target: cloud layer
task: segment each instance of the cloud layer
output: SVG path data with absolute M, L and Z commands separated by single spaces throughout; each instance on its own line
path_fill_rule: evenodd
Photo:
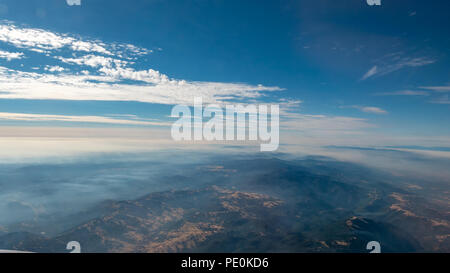
M 90 123 L 114 124 L 119 125 L 130 125 L 159 126 L 170 126 L 170 123 L 155 122 L 151 121 L 147 121 L 135 119 L 118 119 L 109 117 L 97 116 L 83 116 L 61 115 L 49 115 L 37 114 L 15 113 L 10 113 L 0 112 L 0 120 L 19 121 L 24 121 L 45 122 L 52 121 L 67 122 Z
M 221 105 L 230 101 L 234 103 L 275 103 L 280 105 L 281 125 L 282 129 L 311 134 L 343 135 L 356 134 L 361 130 L 374 127 L 365 119 L 337 116 L 298 114 L 300 101 L 287 99 L 282 99 L 271 96 L 271 92 L 281 92 L 282 88 L 275 86 L 265 86 L 256 84 L 192 81 L 173 78 L 152 68 L 136 69 L 136 63 L 143 56 L 153 51 L 128 44 L 108 43 L 99 40 L 85 39 L 67 34 L 61 34 L 41 29 L 24 27 L 8 22 L 0 25 L 0 41 L 23 51 L 23 58 L 38 54 L 49 61 L 43 66 L 41 60 L 34 70 L 21 70 L 14 67 L 0 66 L 0 83 L 2 87 L 0 99 L 60 100 L 93 101 L 136 101 L 140 102 L 171 105 L 180 104 L 192 105 L 195 97 L 201 97 L 205 104 L 213 103 Z M 121 119 L 97 116 L 79 116 L 51 115 L 39 113 L 32 114 L 16 113 L 0 113 L 0 119 L 12 121 L 43 122 L 57 121 L 62 122 L 81 122 L 130 125 L 168 125 L 163 122 L 156 122 L 124 117 Z M 358 110 L 369 113 L 386 114 L 385 110 L 374 107 L 362 107 Z M 376 68 L 372 73 L 379 73 Z
M 240 83 L 202 82 L 174 79 L 154 69 L 140 70 L 133 69 L 134 61 L 141 56 L 151 53 L 151 50 L 141 48 L 128 44 L 107 43 L 96 40 L 87 40 L 66 34 L 60 34 L 41 29 L 20 27 L 11 23 L 0 24 L 0 41 L 18 48 L 45 54 L 50 59 L 59 61 L 59 65 L 47 66 L 41 71 L 27 72 L 0 66 L 0 82 L 3 88 L 0 98 L 79 100 L 136 101 L 149 103 L 170 104 L 192 104 L 194 97 L 202 97 L 205 103 L 219 103 L 226 100 L 239 99 L 253 99 L 261 97 L 268 91 L 282 91 L 280 87 L 270 87 Z M 24 55 L 13 55 L 4 53 L 5 58 L 18 58 Z

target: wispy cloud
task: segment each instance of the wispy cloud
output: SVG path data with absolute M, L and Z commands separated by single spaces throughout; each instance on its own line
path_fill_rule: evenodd
M 0 50 L 0 58 L 3 59 L 7 59 L 5 60 L 10 61 L 14 59 L 22 59 L 24 55 L 23 53 L 17 52 L 9 52 Z
M 387 92 L 377 93 L 374 95 L 381 96 L 413 96 L 432 97 L 426 102 L 437 104 L 450 104 L 450 101 L 448 95 L 441 95 L 444 93 L 450 92 L 450 86 L 422 86 L 418 88 L 422 89 L 424 90 L 406 90 L 391 92 Z
M 445 96 L 442 96 L 438 98 L 436 98 L 430 101 L 431 103 L 440 104 L 450 104 L 450 99 L 448 95 L 443 95 Z
M 430 95 L 429 92 L 425 91 L 407 90 L 403 90 L 401 91 L 387 92 L 377 93 L 374 95 L 383 96 L 428 96 Z
M 352 132 L 359 131 L 360 129 L 371 128 L 375 126 L 369 123 L 366 119 L 341 116 L 314 115 L 310 115 L 297 113 L 292 113 L 289 115 L 284 115 L 282 121 L 280 122 L 281 128 L 289 130 L 313 132 L 328 132 L 347 131 L 345 132 L 354 131 Z
M 108 74 L 95 75 L 75 74 L 44 74 L 32 72 L 24 72 L 0 67 L 0 82 L 4 93 L 0 93 L 0 98 L 43 99 L 74 100 L 132 101 L 163 104 L 185 104 L 192 105 L 194 97 L 202 97 L 205 103 L 216 103 L 231 99 L 258 98 L 263 96 L 262 91 L 281 91 L 279 87 L 269 87 L 236 83 L 204 82 L 192 82 L 170 79 L 165 75 L 153 70 L 143 71 L 134 71 L 130 69 L 106 71 Z M 120 83 L 121 79 L 143 80 L 145 84 L 138 84 Z
M 36 28 L 30 28 L 17 26 L 9 22 L 0 23 L 0 41 L 13 45 L 18 48 L 21 48 L 43 53 L 54 50 L 59 50 L 65 48 L 78 52 L 93 52 L 108 55 L 119 55 L 124 57 L 128 54 L 140 55 L 149 53 L 152 51 L 146 49 L 137 47 L 133 45 L 116 43 L 109 44 L 96 40 L 88 40 L 79 38 L 72 35 L 55 33 L 50 31 Z
M 110 124 L 123 125 L 133 125 L 156 126 L 169 126 L 169 123 L 150 121 L 131 119 L 118 119 L 109 117 L 99 116 L 84 116 L 62 115 L 35 114 L 21 113 L 14 113 L 0 112 L 0 120 L 20 121 L 39 122 L 57 121 L 62 122 L 94 123 Z
M 369 69 L 362 77 L 361 80 L 365 80 L 369 78 L 383 76 L 405 68 L 412 67 L 419 67 L 431 64 L 436 60 L 428 57 L 414 57 L 416 58 L 408 57 L 401 57 L 400 54 L 391 54 L 381 59 L 378 64 Z
M 176 79 L 151 68 L 143 70 L 133 68 L 136 61 L 148 50 L 129 45 L 121 45 L 83 39 L 39 29 L 22 28 L 10 24 L 3 28 L 8 31 L 0 40 L 20 48 L 41 51 L 47 56 L 51 64 L 33 72 L 23 71 L 5 66 L 0 67 L 0 82 L 3 93 L 0 93 L 0 99 L 27 99 L 38 100 L 43 99 L 76 100 L 129 101 L 174 105 L 172 104 L 183 104 L 192 105 L 194 97 L 202 97 L 204 103 L 213 103 L 222 104 L 228 101 L 243 103 L 258 103 L 264 98 L 264 103 L 276 103 L 280 105 L 280 124 L 283 130 L 305 133 L 316 136 L 331 135 L 344 137 L 349 134 L 359 134 L 363 129 L 375 127 L 365 119 L 341 116 L 309 115 L 298 113 L 301 102 L 297 100 L 282 99 L 269 97 L 270 92 L 280 92 L 282 88 L 275 86 L 266 86 L 241 83 L 205 82 Z M 167 125 L 164 121 L 143 120 L 131 117 L 46 115 L 42 114 L 0 113 L 0 119 L 31 122 L 36 121 L 81 122 L 145 126 Z M 378 114 L 387 112 L 377 107 L 361 107 L 361 111 Z M 371 73 L 378 73 L 377 68 Z
M 450 92 L 450 86 L 448 85 L 446 86 L 425 86 L 419 88 L 435 91 L 438 92 Z
M 75 5 L 79 5 L 77 6 L 81 5 L 81 0 L 66 0 L 67 4 L 71 6 Z
M 381 108 L 372 106 L 364 106 L 356 105 L 352 105 L 350 106 L 342 106 L 339 108 L 350 108 L 357 109 L 361 111 L 366 113 L 379 114 L 387 114 L 389 113 L 385 110 Z
M 218 103 L 228 100 L 236 100 L 255 99 L 265 96 L 265 92 L 272 91 L 280 91 L 284 89 L 274 86 L 265 86 L 240 83 L 204 82 L 175 79 L 154 69 L 138 70 L 133 68 L 134 60 L 152 51 L 129 44 L 107 43 L 96 40 L 88 40 L 66 34 L 60 34 L 41 29 L 27 28 L 17 26 L 12 23 L 0 24 L 0 41 L 4 42 L 17 47 L 44 53 L 52 64 L 41 71 L 37 71 L 32 73 L 6 67 L 0 67 L 0 82 L 4 93 L 0 93 L 0 98 L 78 100 L 134 101 L 163 104 L 193 104 L 193 97 L 202 97 L 205 103 Z M 59 60 L 61 64 L 55 65 L 54 60 Z
M 365 72 L 367 73 L 363 75 L 362 80 L 364 80 L 373 76 L 377 74 L 378 70 L 377 66 L 373 66 L 370 70 L 369 68 L 369 71 Z
M 34 49 L 45 51 L 59 49 L 66 47 L 70 47 L 71 49 L 76 51 L 95 52 L 109 55 L 113 54 L 105 48 L 103 44 L 97 42 L 85 41 L 64 35 L 61 35 L 40 29 L 26 28 L 22 28 L 9 24 L 5 24 L 0 26 L 0 41 L 2 41 L 13 45 L 19 48 Z

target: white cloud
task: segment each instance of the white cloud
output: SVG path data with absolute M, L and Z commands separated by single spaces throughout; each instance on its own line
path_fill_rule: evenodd
M 442 92 L 450 92 L 450 86 L 446 85 L 448 86 L 427 86 L 421 87 L 422 89 L 433 90 L 431 91 Z
M 144 71 L 122 70 L 105 71 L 109 74 L 98 75 L 84 74 L 43 74 L 32 72 L 24 72 L 0 67 L 0 83 L 4 92 L 0 94 L 0 98 L 43 99 L 74 100 L 134 101 L 164 104 L 185 104 L 192 105 L 194 97 L 203 97 L 204 103 L 220 103 L 227 99 L 252 99 L 261 97 L 265 91 L 281 91 L 279 87 L 269 87 L 236 83 L 204 82 L 195 82 L 170 79 L 165 75 L 153 70 Z M 122 78 L 140 80 L 150 84 L 125 84 L 117 81 Z
M 284 90 L 275 86 L 254 85 L 242 83 L 203 82 L 169 78 L 169 76 L 153 69 L 139 70 L 132 68 L 133 62 L 128 58 L 124 57 L 127 51 L 136 57 L 143 55 L 146 51 L 132 45 L 106 44 L 99 42 L 89 42 L 73 38 L 67 35 L 61 35 L 43 30 L 25 29 L 9 25 L 10 34 L 4 36 L 3 40 L 16 46 L 36 50 L 56 50 L 64 47 L 74 51 L 71 57 L 58 56 L 54 51 L 52 56 L 66 66 L 72 66 L 70 72 L 51 74 L 21 71 L 0 66 L 0 83 L 4 92 L 0 94 L 0 98 L 76 100 L 134 101 L 163 104 L 183 104 L 192 105 L 194 97 L 202 97 L 204 103 L 212 103 L 223 104 L 227 100 L 256 103 L 269 92 Z M 281 123 L 282 128 L 286 130 L 306 132 L 319 135 L 326 134 L 358 134 L 359 130 L 374 127 L 364 119 L 337 116 L 307 115 L 297 113 L 301 102 L 296 100 L 281 99 L 274 102 L 280 105 Z M 40 121 L 88 122 L 118 124 L 151 125 L 161 123 L 131 119 L 121 119 L 106 117 L 98 117 L 6 113 L 0 114 L 0 118 L 12 120 Z M 44 70 L 50 72 L 62 72 L 64 68 L 60 66 L 46 66 Z M 90 52 L 86 55 L 79 56 L 80 51 Z M 30 38 L 31 33 L 43 38 Z M 374 109 L 365 109 L 370 112 Z
M 362 129 L 370 128 L 374 127 L 372 124 L 368 123 L 366 119 L 340 116 L 313 115 L 309 115 L 296 113 L 284 114 L 281 123 L 280 121 L 281 128 L 288 130 L 301 131 L 307 131 L 308 133 L 317 132 L 315 133 L 324 132 L 338 132 L 342 133 L 347 132 L 353 132 L 353 133 Z
M 62 35 L 44 30 L 33 28 L 21 28 L 11 24 L 0 24 L 0 41 L 8 43 L 20 48 L 26 48 L 46 51 L 60 49 L 64 47 L 69 47 L 73 50 L 90 52 L 94 51 L 103 54 L 112 55 L 112 53 L 104 47 L 101 43 L 84 41 L 66 35 Z
M 440 104 L 450 104 L 450 99 L 448 95 L 444 95 L 446 96 L 442 96 L 438 98 L 432 100 L 431 103 Z
M 391 54 L 386 57 L 382 60 L 380 64 L 374 66 L 367 72 L 362 76 L 361 80 L 365 80 L 372 77 L 386 75 L 393 72 L 409 67 L 419 67 L 431 64 L 435 62 L 435 60 L 427 57 L 418 57 L 414 58 L 408 57 L 402 57 L 397 54 Z
M 63 67 L 57 66 L 50 66 L 48 65 L 43 69 L 50 72 L 63 72 L 65 69 Z
M 363 74 L 362 80 L 364 80 L 371 77 L 377 73 L 377 66 L 372 67 L 369 71 L 368 70 L 364 76 Z
M 76 52 L 85 52 L 102 54 L 111 56 L 114 55 L 125 57 L 141 56 L 149 53 L 152 51 L 146 49 L 127 44 L 122 44 L 114 43 L 107 45 L 106 43 L 96 40 L 84 40 L 72 35 L 55 33 L 44 29 L 20 27 L 10 23 L 0 22 L 0 41 L 11 44 L 19 48 L 23 48 L 40 53 L 46 53 L 64 48 L 70 49 Z
M 169 126 L 172 124 L 168 123 L 158 122 L 141 120 L 131 119 L 117 119 L 108 117 L 100 116 L 82 116 L 60 115 L 35 114 L 21 113 L 14 113 L 0 112 L 0 120 L 20 121 L 39 122 L 57 121 L 64 122 L 92 123 L 116 124 L 119 125 L 130 125 L 159 126 Z
M 423 86 L 419 88 L 423 89 L 425 90 L 407 90 L 392 92 L 378 93 L 374 95 L 385 96 L 431 96 L 431 100 L 428 100 L 429 103 L 440 104 L 450 104 L 450 101 L 448 95 L 437 97 L 437 93 L 445 93 L 450 92 L 450 86 Z
M 118 67 L 127 65 L 129 62 L 109 57 L 107 57 L 95 55 L 89 54 L 91 55 L 87 55 L 77 58 L 66 58 L 58 56 L 59 57 L 54 57 L 65 63 L 70 64 L 74 64 L 87 66 L 95 68 L 102 67 L 107 67 L 109 68 L 113 66 L 113 64 Z
M 404 90 L 400 91 L 390 92 L 377 93 L 376 95 L 383 96 L 429 96 L 430 94 L 426 91 L 405 90 Z
M 378 107 L 370 106 L 365 106 L 354 105 L 350 106 L 342 106 L 339 108 L 352 108 L 357 109 L 361 111 L 366 113 L 381 114 L 387 114 L 389 113 L 385 110 Z
M 151 51 L 133 45 L 116 43 L 106 44 L 100 41 L 89 41 L 64 34 L 59 34 L 40 29 L 24 28 L 10 24 L 0 24 L 0 40 L 18 47 L 45 52 L 50 57 L 55 58 L 65 65 L 77 66 L 70 69 L 71 73 L 58 74 L 34 73 L 25 72 L 0 66 L 0 84 L 5 92 L 0 94 L 0 98 L 43 99 L 74 100 L 138 101 L 142 102 L 166 104 L 193 104 L 193 97 L 203 97 L 204 103 L 218 103 L 228 100 L 256 99 L 264 96 L 264 92 L 283 90 L 280 88 L 238 83 L 205 82 L 187 81 L 180 79 L 174 79 L 153 69 L 137 70 L 131 67 L 134 63 L 132 60 Z M 60 72 L 64 69 L 61 65 L 56 66 L 52 64 L 52 68 L 46 67 L 45 72 Z M 61 56 L 63 52 L 57 51 L 62 48 L 72 50 L 72 57 L 65 57 Z M 90 54 L 78 56 L 82 52 L 88 52 Z
M 380 108 L 376 107 L 360 107 L 362 108 L 357 108 L 364 112 L 368 113 L 381 114 L 387 114 L 388 112 Z
M 67 4 L 71 6 L 76 5 L 81 5 L 81 0 L 66 0 Z
M 8 61 L 10 61 L 14 59 L 19 59 L 23 58 L 24 54 L 23 53 L 13 52 L 9 52 L 0 50 L 0 58 L 5 59 Z

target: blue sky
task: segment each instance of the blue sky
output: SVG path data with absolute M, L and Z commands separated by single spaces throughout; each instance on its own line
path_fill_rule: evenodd
M 312 1 L 159 1 L 124 1 L 82 0 L 80 5 L 69 6 L 65 0 L 0 0 L 0 126 L 14 126 L 165 127 L 173 104 L 187 103 L 200 94 L 206 102 L 224 102 L 231 98 L 240 102 L 279 103 L 283 110 L 284 130 L 293 133 L 291 139 L 305 135 L 324 139 L 320 144 L 338 144 L 329 139 L 347 138 L 350 144 L 356 139 L 368 139 L 364 144 L 397 145 L 404 142 L 410 145 L 450 145 L 450 80 L 449 74 L 450 22 L 448 1 L 382 1 L 382 6 L 368 6 L 365 0 L 334 1 L 330 0 Z M 374 143 L 370 139 L 386 140 Z

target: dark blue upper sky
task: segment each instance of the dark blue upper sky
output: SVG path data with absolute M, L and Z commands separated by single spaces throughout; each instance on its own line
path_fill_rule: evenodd
M 152 51 L 147 54 L 130 56 L 128 67 L 136 71 L 155 70 L 171 79 L 184 80 L 196 88 L 203 83 L 241 83 L 252 89 L 261 85 L 268 88 L 277 87 L 283 91 L 255 91 L 259 96 L 237 93 L 241 99 L 271 102 L 302 102 L 289 105 L 289 112 L 302 116 L 339 117 L 365 121 L 370 129 L 395 136 L 441 136 L 448 139 L 450 119 L 450 94 L 449 66 L 450 30 L 449 1 L 382 0 L 382 6 L 368 6 L 365 0 L 265 1 L 202 0 L 190 1 L 135 0 L 131 1 L 107 0 L 82 0 L 80 5 L 69 6 L 65 0 L 0 0 L 0 16 L 4 24 L 28 37 L 18 39 L 10 28 L 0 30 L 0 51 L 25 54 L 18 58 L 0 58 L 0 66 L 13 69 L 0 78 L 0 91 L 11 96 L 0 95 L 0 112 L 61 115 L 135 115 L 140 118 L 160 118 L 170 113 L 171 104 L 179 103 L 177 90 L 166 98 L 152 97 L 146 101 L 120 98 L 116 100 L 98 94 L 99 100 L 81 95 L 68 96 L 50 94 L 35 96 L 33 92 L 14 93 L 19 86 L 5 86 L 6 79 L 14 77 L 18 82 L 41 75 L 79 75 L 83 71 L 102 76 L 101 65 L 80 64 L 80 59 L 92 52 L 57 46 L 43 52 L 32 51 L 33 48 L 42 50 L 44 42 L 30 39 L 28 29 L 37 29 L 63 37 L 67 36 L 86 41 L 103 43 L 108 50 L 111 45 L 129 44 Z M 99 56 L 126 59 L 114 47 L 113 55 L 95 52 Z M 137 85 L 134 78 L 121 75 L 120 84 Z M 64 71 L 50 71 L 50 67 L 64 67 Z M 16 124 L 18 119 L 6 120 L 1 123 Z M 24 76 L 17 71 L 35 73 L 34 76 Z M 30 84 L 42 84 L 43 79 L 38 79 Z M 67 85 L 65 81 L 57 78 L 58 84 Z M 154 92 L 165 92 L 164 86 Z

